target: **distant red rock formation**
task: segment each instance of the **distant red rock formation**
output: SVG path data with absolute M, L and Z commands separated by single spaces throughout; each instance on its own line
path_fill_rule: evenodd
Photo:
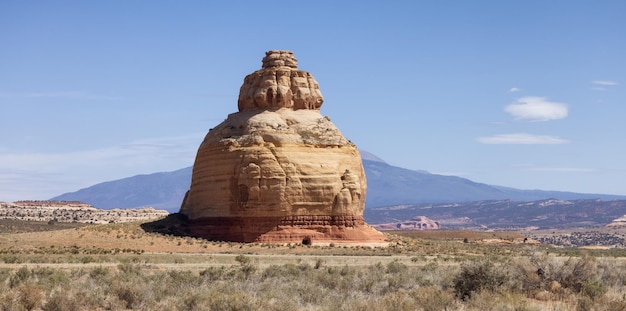
M 437 230 L 441 228 L 439 222 L 434 221 L 424 216 L 418 216 L 411 219 L 412 220 L 398 222 L 372 225 L 373 227 L 379 230 Z

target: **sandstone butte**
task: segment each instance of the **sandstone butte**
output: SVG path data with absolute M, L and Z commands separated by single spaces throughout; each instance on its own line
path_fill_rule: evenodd
M 262 68 L 246 76 L 240 89 L 237 112 L 228 115 L 227 119 L 208 132 L 198 150 L 193 169 L 191 185 L 181 205 L 180 213 L 188 217 L 191 234 L 212 240 L 244 242 L 321 244 L 330 243 L 373 245 L 387 245 L 384 235 L 365 223 L 363 217 L 366 194 L 366 178 L 358 148 L 342 135 L 329 118 L 320 114 L 323 98 L 317 82 L 311 74 L 298 68 L 296 59 L 291 51 L 273 50 L 267 52 L 262 61 Z

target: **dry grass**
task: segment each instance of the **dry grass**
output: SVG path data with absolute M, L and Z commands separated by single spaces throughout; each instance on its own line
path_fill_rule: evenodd
M 26 221 L 11 219 L 0 219 L 0 233 L 13 233 L 26 232 L 49 231 L 54 231 L 64 229 L 69 229 L 82 227 L 88 225 L 81 223 L 71 223 L 55 222 L 33 221 Z
M 525 238 L 521 234 L 459 231 L 395 232 L 387 233 L 391 242 L 388 248 L 254 244 L 216 242 L 144 231 L 141 222 L 87 226 L 48 231 L 0 233 L 0 310 L 123 310 L 127 309 L 152 310 L 468 310 L 626 310 L 626 262 L 620 250 L 578 250 L 520 243 L 484 244 L 484 240 L 516 241 Z
M 403 230 L 401 231 L 388 231 L 388 233 L 395 234 L 401 236 L 413 238 L 435 240 L 461 240 L 467 239 L 470 241 L 478 241 L 488 239 L 515 240 L 522 240 L 526 237 L 524 234 L 517 232 L 482 232 L 462 230 L 433 230 L 415 231 Z

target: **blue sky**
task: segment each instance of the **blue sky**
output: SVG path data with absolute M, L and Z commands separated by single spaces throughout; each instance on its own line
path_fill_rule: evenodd
M 468 178 L 476 182 L 520 188 L 626 195 L 626 90 L 626 35 L 626 1 L 324 1 L 279 3 L 251 1 L 0 1 L 0 201 L 47 198 L 102 182 L 147 173 L 170 171 L 192 165 L 198 145 L 208 130 L 237 110 L 237 96 L 245 75 L 260 69 L 265 50 L 292 49 L 302 70 L 310 71 L 320 84 L 325 100 L 322 110 L 354 144 L 396 166 Z

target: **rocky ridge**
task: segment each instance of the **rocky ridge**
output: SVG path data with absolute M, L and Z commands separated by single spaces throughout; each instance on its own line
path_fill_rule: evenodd
M 626 215 L 624 215 L 620 217 L 613 220 L 611 223 L 607 224 L 607 227 L 618 228 L 626 228 Z
M 623 214 L 626 210 L 626 200 L 603 201 L 599 199 L 563 200 L 548 199 L 544 200 L 519 202 L 508 200 L 494 200 L 458 203 L 432 204 L 409 204 L 376 208 L 368 208 L 365 212 L 366 219 L 371 223 L 388 223 L 406 219 L 410 219 L 418 215 L 425 216 L 438 222 L 443 229 L 482 230 L 517 231 L 523 231 L 547 229 L 588 228 L 610 227 L 618 228 L 626 224 L 626 218 Z
M 148 207 L 129 209 L 116 209 L 104 210 L 98 209 L 86 203 L 73 201 L 18 201 L 16 202 L 0 202 L 0 219 L 12 219 L 30 221 L 48 221 L 67 222 L 90 223 L 115 223 L 147 220 L 165 217 L 169 212 Z

